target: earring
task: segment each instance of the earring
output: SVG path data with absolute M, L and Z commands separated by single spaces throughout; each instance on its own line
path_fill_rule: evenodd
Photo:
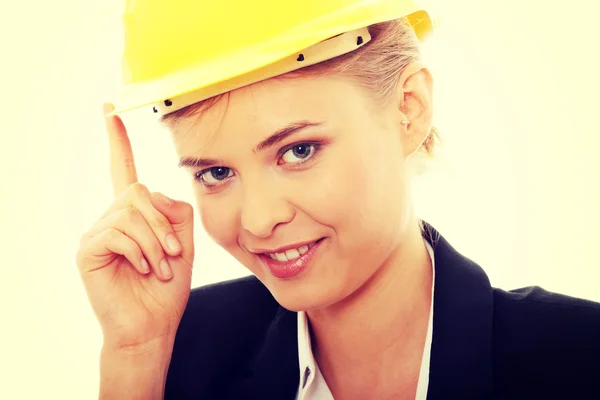
M 409 125 L 410 123 L 410 121 L 408 120 L 402 120 L 401 123 L 403 125 Z

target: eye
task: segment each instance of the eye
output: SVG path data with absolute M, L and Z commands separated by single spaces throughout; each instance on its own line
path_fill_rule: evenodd
M 281 160 L 285 163 L 291 163 L 291 164 L 304 162 L 311 158 L 314 154 L 316 150 L 316 145 L 308 143 L 301 143 L 294 145 L 290 148 L 281 156 Z
M 196 180 L 198 180 L 202 183 L 207 186 L 214 186 L 219 184 L 226 179 L 233 176 L 233 172 L 230 168 L 224 167 L 214 167 L 201 171 L 196 174 Z

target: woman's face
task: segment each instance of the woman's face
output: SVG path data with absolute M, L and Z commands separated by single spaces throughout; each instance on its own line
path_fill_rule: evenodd
M 406 128 L 400 122 L 404 117 L 395 103 L 386 108 L 376 107 L 362 89 L 350 82 L 328 77 L 287 80 L 269 80 L 234 91 L 201 115 L 181 120 L 173 133 L 178 155 L 194 178 L 195 193 L 202 222 L 209 235 L 263 282 L 281 305 L 290 310 L 308 310 L 331 305 L 353 294 L 376 273 L 402 241 L 411 210 L 404 165 Z

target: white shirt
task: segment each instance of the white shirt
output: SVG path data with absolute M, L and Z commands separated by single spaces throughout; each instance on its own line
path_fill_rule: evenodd
M 334 400 L 334 399 L 318 367 L 313 355 L 308 324 L 307 317 L 305 312 L 298 312 L 298 345 L 300 373 L 300 383 L 297 394 L 296 400 Z M 435 279 L 435 266 L 434 253 L 433 249 L 428 242 L 424 240 L 426 246 L 431 260 L 433 270 L 431 307 L 425 345 L 420 370 L 416 395 L 415 400 L 426 400 L 429 379 L 429 371 L 433 325 L 433 310 Z

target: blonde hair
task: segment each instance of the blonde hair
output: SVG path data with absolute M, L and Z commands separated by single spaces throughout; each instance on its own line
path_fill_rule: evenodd
M 366 88 L 378 102 L 385 103 L 393 100 L 398 80 L 404 68 L 412 62 L 421 58 L 419 42 L 413 30 L 406 19 L 398 19 L 373 25 L 368 28 L 373 40 L 362 47 L 354 51 L 327 61 L 297 70 L 273 79 L 295 78 L 301 76 L 337 76 L 349 78 Z M 179 118 L 191 116 L 212 106 L 228 93 L 225 93 L 191 105 L 162 117 L 160 121 L 171 128 Z M 435 146 L 441 142 L 439 132 L 433 126 L 418 152 L 432 157 Z

